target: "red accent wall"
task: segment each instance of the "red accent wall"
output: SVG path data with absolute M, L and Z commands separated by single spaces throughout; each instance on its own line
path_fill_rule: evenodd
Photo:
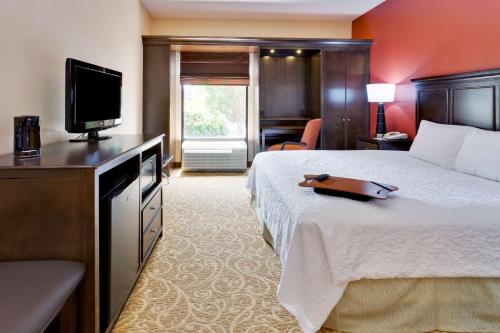
M 415 91 L 410 79 L 420 77 L 496 68 L 500 68 L 500 0 L 387 0 L 353 22 L 353 38 L 364 38 L 373 39 L 371 54 L 371 83 L 388 82 L 397 84 L 395 102 L 386 104 L 386 116 L 388 131 L 397 130 L 415 136 Z M 371 105 L 371 133 L 375 133 L 376 105 Z

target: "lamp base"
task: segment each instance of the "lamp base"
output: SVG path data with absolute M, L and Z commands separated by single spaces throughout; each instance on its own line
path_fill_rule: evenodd
M 384 104 L 379 102 L 378 106 L 377 117 L 377 123 L 376 130 L 377 138 L 382 138 L 385 133 L 386 133 L 386 126 L 385 117 Z

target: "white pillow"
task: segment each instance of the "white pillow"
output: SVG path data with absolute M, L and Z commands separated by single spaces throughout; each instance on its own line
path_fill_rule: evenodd
M 420 124 L 418 132 L 410 149 L 410 156 L 451 169 L 455 167 L 456 157 L 462 145 L 466 135 L 472 128 L 464 126 L 449 125 L 439 124 L 423 120 Z
M 465 173 L 496 181 L 500 181 L 500 132 L 497 132 L 475 129 L 469 132 L 465 138 L 464 142 L 457 156 L 456 163 L 456 170 Z

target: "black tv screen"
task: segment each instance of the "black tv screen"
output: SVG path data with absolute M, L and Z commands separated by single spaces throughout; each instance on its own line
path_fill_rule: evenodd
M 121 123 L 121 98 L 122 74 L 119 72 L 73 59 L 67 59 L 66 64 L 66 130 L 71 133 L 77 133 L 92 132 L 116 126 Z
M 76 66 L 75 81 L 76 88 L 75 91 L 75 113 L 77 122 L 83 122 L 112 119 L 120 118 L 121 104 L 121 77 L 110 74 L 97 71 L 83 67 Z

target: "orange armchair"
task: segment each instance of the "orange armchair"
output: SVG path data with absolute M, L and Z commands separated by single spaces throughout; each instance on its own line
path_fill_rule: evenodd
M 314 119 L 309 121 L 308 121 L 304 130 L 303 135 L 300 142 L 286 142 L 279 144 L 274 145 L 268 148 L 268 151 L 291 150 L 314 150 L 317 142 L 321 126 L 321 119 Z

